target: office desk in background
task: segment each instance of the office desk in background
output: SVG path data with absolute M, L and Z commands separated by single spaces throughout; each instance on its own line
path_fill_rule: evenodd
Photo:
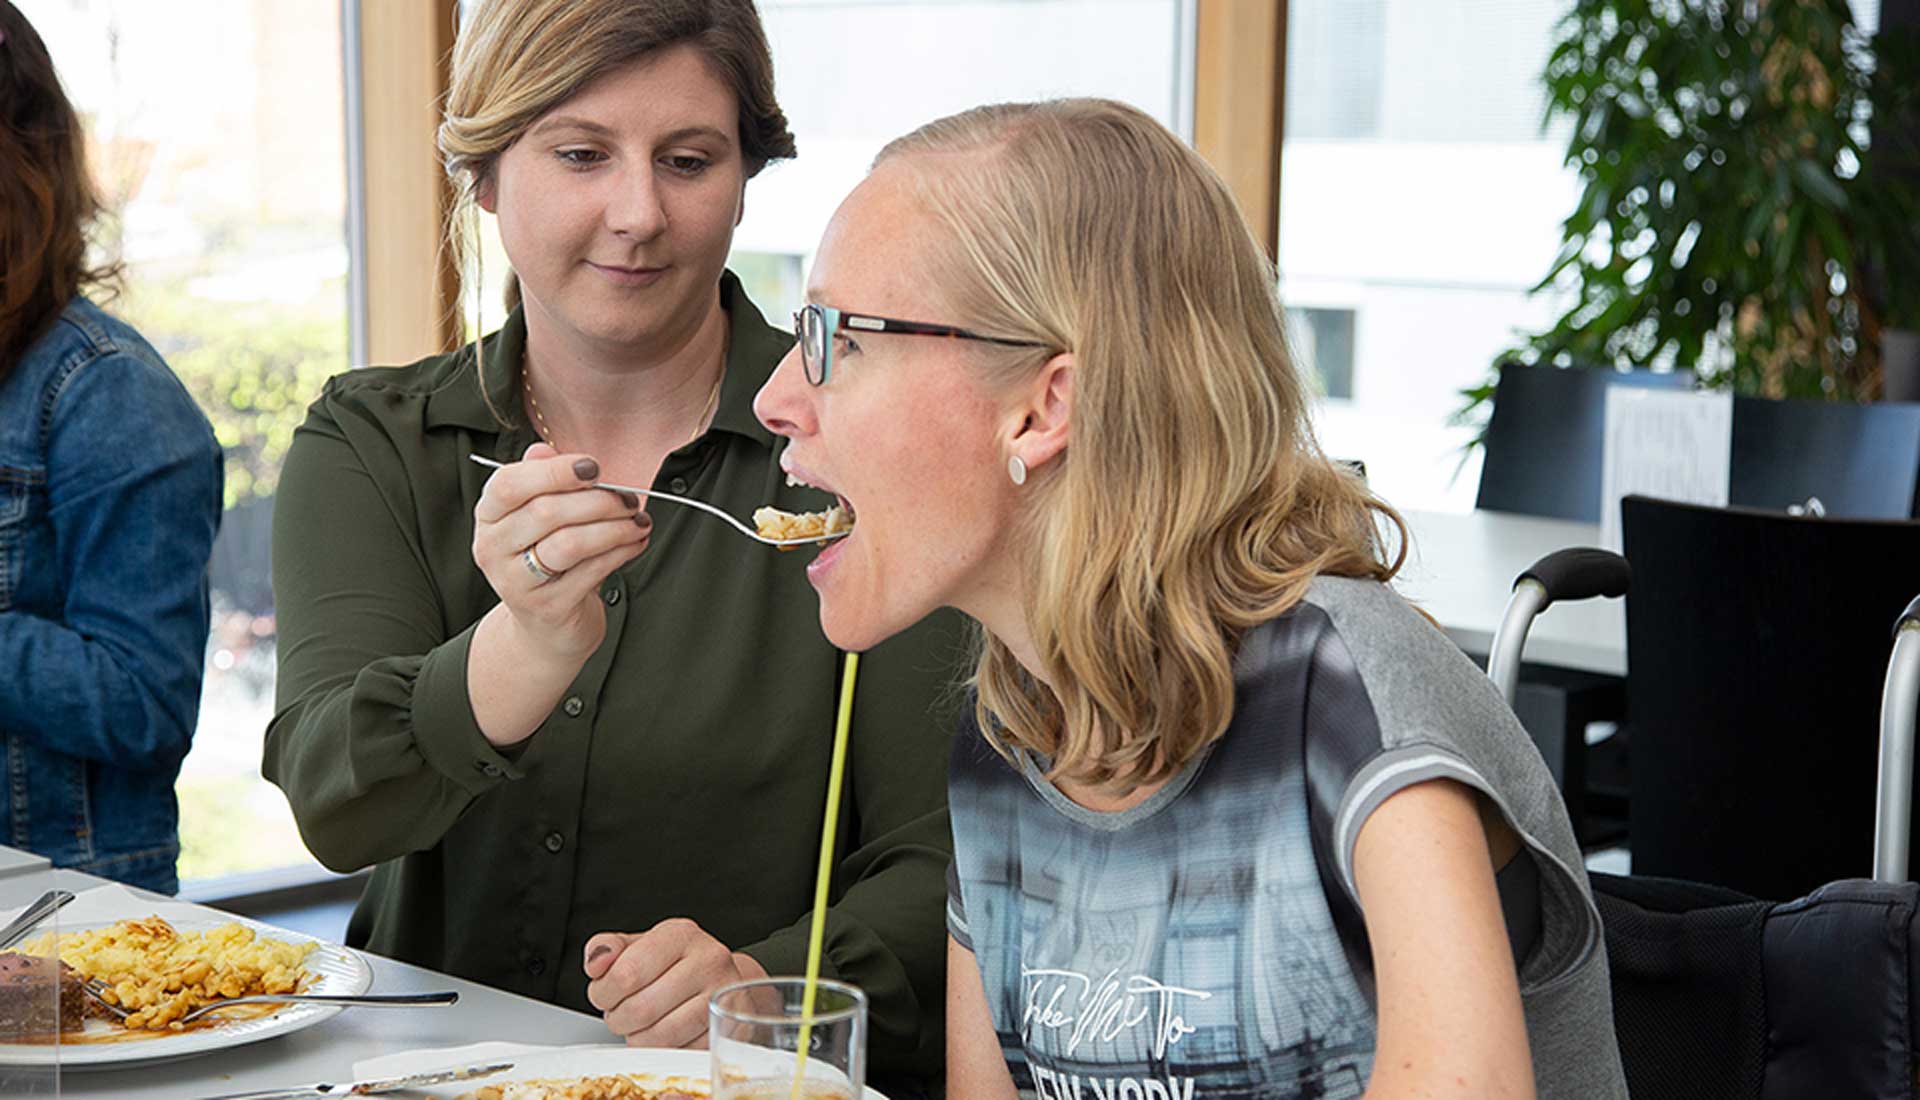
M 1454 513 L 1404 511 L 1411 534 L 1412 550 L 1396 585 L 1399 591 L 1431 614 L 1464 651 L 1485 658 L 1517 576 L 1541 557 L 1562 548 L 1599 545 L 1599 525 L 1489 511 Z M 1623 677 L 1626 670 L 1625 604 L 1620 599 L 1596 599 L 1556 605 L 1537 619 L 1531 629 L 1525 655 L 1528 662 Z

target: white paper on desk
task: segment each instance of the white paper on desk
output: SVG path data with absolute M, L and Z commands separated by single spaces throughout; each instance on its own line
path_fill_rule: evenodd
M 355 1080 L 383 1079 L 427 1072 L 500 1062 L 509 1062 L 529 1054 L 546 1053 L 577 1048 L 546 1046 L 506 1041 L 486 1041 L 458 1047 L 412 1050 L 359 1061 L 352 1065 Z M 485 1082 L 474 1082 L 474 1087 Z
M 1636 494 L 1686 503 L 1725 506 L 1729 497 L 1733 403 L 1731 394 L 1703 394 L 1614 386 L 1607 389 L 1601 495 L 1601 543 L 1605 548 L 1621 553 L 1620 501 L 1625 495 Z

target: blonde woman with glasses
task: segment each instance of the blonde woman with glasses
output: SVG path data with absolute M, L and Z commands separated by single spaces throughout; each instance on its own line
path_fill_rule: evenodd
M 311 850 L 333 869 L 377 868 L 349 928 L 349 943 L 578 1009 L 602 1011 L 612 1031 L 641 1046 L 704 1043 L 707 994 L 726 981 L 802 969 L 841 658 L 818 634 L 801 557 L 761 547 L 699 512 L 591 487 L 601 480 L 689 495 L 743 516 L 768 503 L 803 512 L 826 500 L 783 482 L 776 438 L 753 419 L 750 401 L 792 341 L 767 323 L 725 264 L 752 176 L 796 151 L 775 92 L 765 35 L 751 0 L 481 0 L 458 33 L 440 150 L 463 204 L 494 214 L 515 280 L 515 305 L 500 330 L 453 354 L 333 378 L 295 439 L 279 489 L 274 546 L 280 637 L 279 709 L 268 734 L 265 773 L 285 790 Z M 932 716 L 959 644 L 950 624 L 933 623 L 879 649 L 861 671 L 825 968 L 871 995 L 873 1069 L 883 1082 L 939 1072 L 943 880 L 949 847 L 943 767 L 953 723 Z M 460 211 L 451 237 L 468 241 L 470 210 Z M 508 464 L 489 476 L 469 454 Z
M 948 885 L 948 1094 L 958 1097 L 1355 1097 L 1623 1098 L 1597 916 L 1566 815 L 1544 764 L 1484 676 L 1390 586 L 1406 541 L 1398 515 L 1316 447 L 1304 387 L 1287 356 L 1274 274 L 1215 173 L 1155 121 L 1119 103 L 1077 100 L 982 108 L 933 123 L 889 145 L 825 230 L 797 326 L 801 338 L 755 401 L 762 422 L 791 440 L 782 462 L 795 476 L 836 493 L 855 514 L 853 533 L 809 564 L 826 636 L 849 650 L 875 646 L 938 607 L 957 608 L 982 625 L 973 722 L 953 751 L 949 790 L 956 854 Z

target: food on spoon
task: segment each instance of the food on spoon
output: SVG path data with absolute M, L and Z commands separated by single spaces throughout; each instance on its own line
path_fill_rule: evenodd
M 57 960 L 28 954 L 0 952 L 0 1038 L 17 1039 L 48 1037 L 57 1031 L 75 1031 L 85 1025 L 87 1003 L 81 987 L 83 979 L 73 968 Z
M 57 938 L 57 957 L 84 978 L 101 980 L 107 986 L 102 998 L 130 1011 L 121 1024 L 130 1030 L 179 1030 L 181 1017 L 196 1008 L 222 1000 L 255 995 L 299 992 L 310 980 L 303 964 L 317 943 L 291 943 L 260 936 L 243 924 L 234 921 L 203 932 L 180 932 L 159 916 L 120 921 L 96 930 L 60 934 Z M 51 956 L 56 952 L 55 936 L 47 935 L 23 947 L 34 955 Z
M 853 516 L 849 510 L 837 504 L 821 512 L 790 513 L 771 507 L 762 507 L 752 514 L 759 535 L 764 538 L 779 540 L 807 539 L 849 533 L 853 526 Z

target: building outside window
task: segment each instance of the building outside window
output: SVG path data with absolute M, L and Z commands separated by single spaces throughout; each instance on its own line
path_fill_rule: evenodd
M 1445 425 L 1462 388 L 1479 382 L 1500 350 L 1515 342 L 1517 328 L 1542 324 L 1553 315 L 1552 302 L 1525 293 L 1548 269 L 1559 244 L 1558 226 L 1578 195 L 1577 179 L 1561 165 L 1565 135 L 1541 127 L 1544 94 L 1540 83 L 1555 23 L 1570 5 L 1546 0 L 1290 0 L 1278 263 L 1283 301 L 1310 317 L 1345 314 L 1344 362 L 1335 363 L 1316 417 L 1322 443 L 1333 456 L 1365 462 L 1372 487 L 1401 508 L 1469 509 L 1477 481 L 1477 462 L 1459 461 L 1470 433 Z M 1319 327 L 1311 329 L 1311 351 L 1326 347 Z

